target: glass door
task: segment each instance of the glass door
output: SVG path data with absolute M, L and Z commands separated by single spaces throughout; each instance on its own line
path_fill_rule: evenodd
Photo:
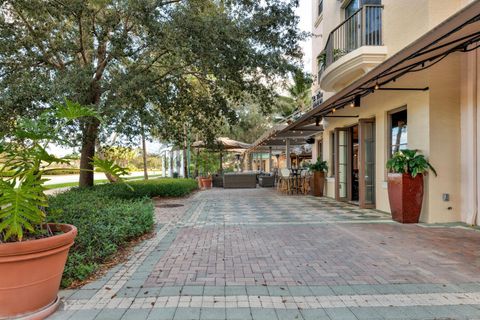
M 359 202 L 360 207 L 365 208 L 375 208 L 375 119 L 361 119 L 359 122 L 359 139 L 360 143 L 359 152 L 359 184 L 360 188 L 359 193 L 360 193 Z
M 349 128 L 335 128 L 335 171 L 336 175 L 335 180 L 335 196 L 336 200 L 343 201 L 347 201 L 349 193 L 348 191 L 349 169 L 348 161 L 349 157 Z

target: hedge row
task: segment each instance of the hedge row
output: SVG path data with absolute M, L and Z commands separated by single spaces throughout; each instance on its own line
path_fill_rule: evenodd
M 80 172 L 80 170 L 75 168 L 66 168 L 64 169 L 60 169 L 53 171 L 48 171 L 44 174 L 47 175 L 62 175 L 79 174 Z
M 75 188 L 50 198 L 50 206 L 48 210 L 53 221 L 72 224 L 78 228 L 78 235 L 71 249 L 65 269 L 62 281 L 62 286 L 67 287 L 75 281 L 83 281 L 96 270 L 103 263 L 129 241 L 142 235 L 152 230 L 154 222 L 154 206 L 150 198 L 156 196 L 183 196 L 195 190 L 197 185 L 194 180 L 184 179 L 156 179 L 145 182 L 141 181 L 132 182 L 133 191 L 121 184 L 114 184 L 100 185 L 90 188 L 83 189 Z
M 190 193 L 194 190 L 198 188 L 198 184 L 195 180 L 191 179 L 160 178 L 161 179 L 154 179 L 146 181 L 129 181 L 128 183 L 133 189 L 132 191 L 127 185 L 121 184 L 106 184 L 97 186 L 95 191 L 109 197 L 113 197 L 125 199 L 129 199 L 147 197 L 179 197 L 184 196 Z

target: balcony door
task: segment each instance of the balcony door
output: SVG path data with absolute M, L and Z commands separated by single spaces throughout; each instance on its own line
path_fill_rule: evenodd
M 359 9 L 360 9 L 360 0 L 351 0 L 345 8 L 345 19 L 347 19 L 351 16 Z

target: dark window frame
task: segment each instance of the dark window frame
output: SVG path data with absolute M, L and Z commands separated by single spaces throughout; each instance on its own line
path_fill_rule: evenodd
M 406 146 L 408 147 L 408 111 L 407 106 L 402 106 L 402 107 L 388 111 L 388 137 L 387 135 L 388 140 L 387 159 L 391 158 L 393 154 L 393 149 L 394 145 L 392 142 L 392 133 L 393 135 L 392 128 L 393 130 L 392 121 L 392 116 L 401 112 L 406 112 L 406 116 L 407 120 L 406 122 L 407 126 L 407 139 Z M 400 143 L 399 146 L 404 145 L 405 145 Z
M 336 168 L 335 159 L 335 152 L 336 154 L 335 147 L 335 139 L 336 139 L 335 135 L 335 131 L 334 130 L 330 132 L 330 177 L 335 177 L 336 173 L 335 166 Z

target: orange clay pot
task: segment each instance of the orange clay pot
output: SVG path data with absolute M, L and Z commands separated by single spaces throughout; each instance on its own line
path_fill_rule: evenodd
M 72 245 L 77 234 L 76 226 L 63 224 L 48 224 L 53 231 L 62 231 L 62 234 L 42 239 L 0 244 L 0 319 L 20 318 L 25 319 L 43 319 L 54 312 L 58 306 L 59 300 L 57 296 L 69 249 Z
M 206 188 L 207 189 L 213 188 L 212 187 L 212 181 L 213 181 L 211 177 L 209 178 L 201 178 L 202 187 Z

